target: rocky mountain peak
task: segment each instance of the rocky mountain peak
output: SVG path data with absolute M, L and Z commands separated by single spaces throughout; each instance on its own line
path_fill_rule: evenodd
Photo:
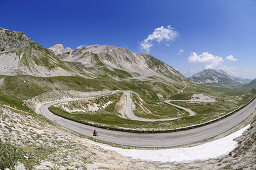
M 23 32 L 18 32 L 5 29 L 1 28 L 0 29 L 0 52 L 2 52 L 15 51 L 25 47 L 29 46 L 31 42 L 34 42 L 26 36 Z
M 200 84 L 205 85 L 203 84 L 210 85 L 216 85 L 220 86 L 231 87 L 239 85 L 243 83 L 237 78 L 230 75 L 224 71 L 223 70 L 207 69 L 206 69 L 194 75 L 190 78 L 189 79 L 193 82 L 197 84 Z
M 56 54 L 54 55 L 57 55 L 65 53 L 70 52 L 73 50 L 69 47 L 63 48 L 65 47 L 61 44 L 57 44 L 49 48 L 51 50 Z

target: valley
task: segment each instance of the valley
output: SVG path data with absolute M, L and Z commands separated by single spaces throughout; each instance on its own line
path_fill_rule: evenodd
M 93 156 L 94 150 L 85 148 L 96 147 L 89 142 L 94 141 L 123 147 L 163 148 L 192 145 L 196 145 L 221 135 L 240 125 L 254 114 L 256 106 L 254 88 L 256 88 L 254 81 L 248 84 L 219 71 L 213 70 L 205 70 L 206 74 L 200 73 L 192 79 L 188 79 L 172 67 L 150 55 L 141 53 L 135 53 L 123 48 L 104 45 L 93 45 L 77 49 L 65 48 L 60 44 L 47 49 L 38 44 L 29 38 L 23 33 L 0 28 L 0 103 L 1 129 L 0 134 L 1 140 L 0 147 L 16 148 L 21 155 L 12 160 L 19 160 L 26 168 L 38 166 L 44 167 L 44 160 L 52 161 L 54 165 L 70 164 L 71 158 L 65 163 L 61 162 L 57 155 L 63 150 L 73 156 L 80 146 L 84 152 L 79 154 L 91 155 L 81 160 L 77 158 L 83 166 L 93 164 L 90 160 L 96 157 L 102 161 L 100 154 L 108 151 L 96 148 L 98 156 Z M 92 137 L 92 132 L 96 128 L 100 136 Z M 18 122 L 21 132 L 12 121 Z M 126 159 L 110 153 L 119 159 Z M 27 144 L 30 138 L 33 142 Z M 28 130 L 33 128 L 33 133 Z M 36 143 L 37 138 L 41 143 Z M 8 167 L 14 167 L 14 163 Z M 9 152 L 5 149 L 4 154 Z M 16 155 L 15 152 L 9 155 Z M 79 142 L 81 139 L 84 143 Z

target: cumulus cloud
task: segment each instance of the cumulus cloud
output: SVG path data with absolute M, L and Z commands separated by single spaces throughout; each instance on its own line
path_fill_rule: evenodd
M 77 50 L 79 48 L 83 48 L 87 46 L 84 44 L 80 44 L 82 45 L 77 46 Z
M 237 61 L 239 60 L 232 55 L 230 55 L 225 58 L 228 60 L 233 61 Z
M 232 75 L 236 75 L 235 68 L 233 67 L 231 67 L 224 65 L 221 67 L 221 70 L 223 70 L 228 73 Z
M 184 51 L 183 49 L 180 49 L 178 53 L 177 54 L 177 55 L 181 55 Z
M 214 68 L 218 65 L 223 61 L 223 58 L 218 56 L 215 56 L 207 52 L 203 52 L 203 53 L 199 55 L 195 52 L 194 51 L 188 59 L 190 64 L 191 63 L 201 63 L 206 64 L 205 67 L 205 69 L 212 69 Z
M 153 33 L 149 34 L 147 38 L 143 40 L 140 44 L 141 49 L 147 52 L 148 54 L 150 51 L 151 47 L 153 47 L 155 41 L 159 43 L 163 41 L 174 41 L 178 36 L 178 32 L 173 29 L 169 24 L 167 27 L 162 26 L 154 29 Z

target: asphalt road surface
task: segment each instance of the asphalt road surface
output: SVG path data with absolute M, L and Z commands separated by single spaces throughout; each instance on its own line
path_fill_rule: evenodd
M 172 118 L 155 119 L 150 119 L 138 117 L 133 113 L 132 106 L 131 92 L 129 91 L 123 91 L 124 95 L 125 93 L 126 99 L 126 114 L 127 118 L 132 120 L 148 122 L 165 121 L 180 119 L 182 117 Z M 170 101 L 166 101 L 166 103 L 180 109 L 184 110 L 190 114 L 189 116 L 194 116 L 196 113 L 191 110 L 174 104 L 170 103 Z
M 65 102 L 63 101 L 53 102 L 45 104 L 40 108 L 41 113 L 47 118 L 53 122 L 78 133 L 91 137 L 94 129 L 98 131 L 99 136 L 95 137 L 100 140 L 112 143 L 123 145 L 133 146 L 140 147 L 161 147 L 180 146 L 184 145 L 191 144 L 212 138 L 225 132 L 231 129 L 236 126 L 242 122 L 255 111 L 256 107 L 256 99 L 241 110 L 237 112 L 226 118 L 211 124 L 201 127 L 184 131 L 168 133 L 148 134 L 132 133 L 117 131 L 110 130 L 99 128 L 97 128 L 79 123 L 60 117 L 54 114 L 48 110 L 48 107 L 55 104 Z M 71 101 L 70 99 L 65 101 Z M 71 100 L 74 101 L 74 99 Z

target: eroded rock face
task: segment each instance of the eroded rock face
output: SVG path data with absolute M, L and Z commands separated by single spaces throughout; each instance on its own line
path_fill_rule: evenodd
M 55 46 L 48 48 L 51 50 L 55 53 L 55 55 L 63 54 L 64 53 L 71 52 L 72 50 L 72 49 L 68 47 L 67 48 L 63 48 L 65 47 L 61 44 L 58 44 L 54 45 Z
M 27 46 L 32 42 L 24 33 L 20 32 L 16 32 L 0 28 L 0 52 L 4 52 L 13 51 L 23 48 Z
M 60 66 L 59 61 L 52 51 L 46 49 L 29 38 L 23 33 L 4 29 L 0 27 L 0 75 L 10 75 L 8 76 L 24 74 L 25 75 L 30 75 L 43 77 L 50 76 L 68 75 L 72 75 L 72 74 Z

